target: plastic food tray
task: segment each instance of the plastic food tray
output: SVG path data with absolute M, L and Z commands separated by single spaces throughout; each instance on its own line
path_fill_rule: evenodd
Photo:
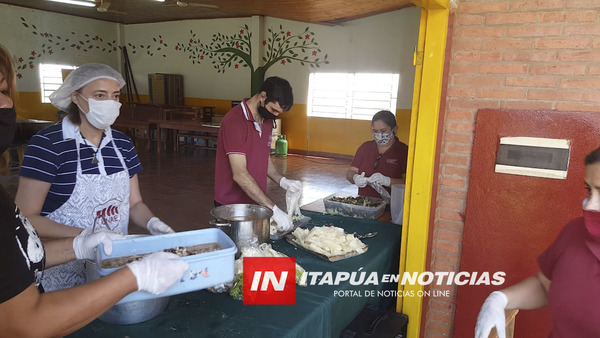
M 162 235 L 138 237 L 120 241 L 114 241 L 112 255 L 105 255 L 102 243 L 97 250 L 96 266 L 100 277 L 105 276 L 119 269 L 119 268 L 104 269 L 100 267 L 100 262 L 105 259 L 150 253 L 166 249 L 212 243 L 218 243 L 222 249 L 205 253 L 177 258 L 188 262 L 190 267 L 184 274 L 181 279 L 160 295 L 156 295 L 143 291 L 134 292 L 128 295 L 119 302 L 120 303 L 163 297 L 203 289 L 233 280 L 234 274 L 234 256 L 237 250 L 235 244 L 222 230 L 210 228 Z
M 340 215 L 350 217 L 368 219 L 375 219 L 379 217 L 384 213 L 386 204 L 383 199 L 371 197 L 365 197 L 374 202 L 379 202 L 379 204 L 373 207 L 362 206 L 338 202 L 330 200 L 334 197 L 358 197 L 354 196 L 333 194 L 324 198 L 323 200 L 326 213 L 334 215 Z

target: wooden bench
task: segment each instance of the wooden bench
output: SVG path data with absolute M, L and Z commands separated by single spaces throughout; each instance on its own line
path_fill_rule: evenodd
M 190 146 L 199 148 L 203 149 L 216 150 L 216 144 L 214 148 L 210 146 L 210 141 L 214 141 L 215 143 L 218 138 L 218 135 L 210 134 L 202 132 L 203 133 L 196 133 L 188 131 L 177 130 L 174 142 L 176 143 L 174 149 L 178 149 L 179 146 Z M 202 140 L 204 143 L 204 145 L 199 145 L 195 144 L 195 140 Z M 191 144 L 187 144 L 187 139 L 191 139 Z M 184 142 L 180 143 L 180 138 L 184 138 Z
M 208 146 L 210 140 L 216 140 L 219 132 L 219 128 L 211 125 L 206 122 L 195 120 L 163 120 L 161 121 L 157 121 L 157 150 L 159 153 L 162 147 L 161 142 L 161 135 L 163 130 L 173 131 L 173 149 L 176 153 L 180 145 L 179 140 L 180 137 L 187 137 L 195 139 L 204 139 L 207 145 L 202 147 L 202 148 L 215 150 L 216 149 Z
M 164 119 L 163 107 L 149 104 L 131 103 L 127 103 L 122 106 L 119 116 L 113 125 L 114 128 L 126 132 L 136 143 L 137 139 L 136 130 L 142 130 L 146 138 L 146 149 L 150 151 L 151 133 L 156 127 L 156 121 Z

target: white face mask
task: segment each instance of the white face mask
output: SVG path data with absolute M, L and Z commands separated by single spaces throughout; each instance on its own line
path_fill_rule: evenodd
M 78 105 L 79 109 L 85 114 L 88 121 L 91 125 L 99 129 L 104 130 L 112 125 L 115 121 L 119 114 L 121 103 L 113 100 L 96 100 L 91 98 L 87 99 L 80 94 L 79 94 L 83 99 L 87 101 L 89 106 L 89 110 L 87 113 Z

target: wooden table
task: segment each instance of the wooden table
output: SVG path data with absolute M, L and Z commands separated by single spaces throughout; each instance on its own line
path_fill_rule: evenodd
M 157 135 L 156 140 L 157 150 L 160 154 L 162 135 L 162 130 L 164 129 L 173 131 L 173 147 L 174 151 L 178 150 L 180 136 L 203 139 L 206 140 L 207 146 L 201 148 L 212 149 L 216 149 L 214 148 L 208 147 L 208 141 L 217 139 L 220 128 L 217 126 L 211 126 L 209 123 L 196 120 L 177 120 L 166 120 L 156 121 L 157 125 Z M 203 134 L 193 134 L 193 132 L 201 133 Z M 165 146 L 166 148 L 166 141 Z

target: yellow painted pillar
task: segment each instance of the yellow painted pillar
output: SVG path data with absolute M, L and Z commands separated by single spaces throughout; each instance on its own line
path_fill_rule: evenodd
M 418 46 L 415 57 L 416 69 L 409 146 L 409 159 L 405 195 L 405 211 L 403 217 L 400 264 L 400 282 L 405 271 L 411 274 L 425 272 L 428 249 L 429 221 L 433 182 L 439 113 L 445 50 L 449 12 L 448 0 L 412 1 L 422 9 Z M 415 294 L 411 297 L 398 297 L 397 310 L 409 316 L 407 337 L 419 337 L 422 317 L 423 299 L 420 295 L 424 288 L 420 285 L 403 285 L 399 284 L 398 289 L 400 294 Z

